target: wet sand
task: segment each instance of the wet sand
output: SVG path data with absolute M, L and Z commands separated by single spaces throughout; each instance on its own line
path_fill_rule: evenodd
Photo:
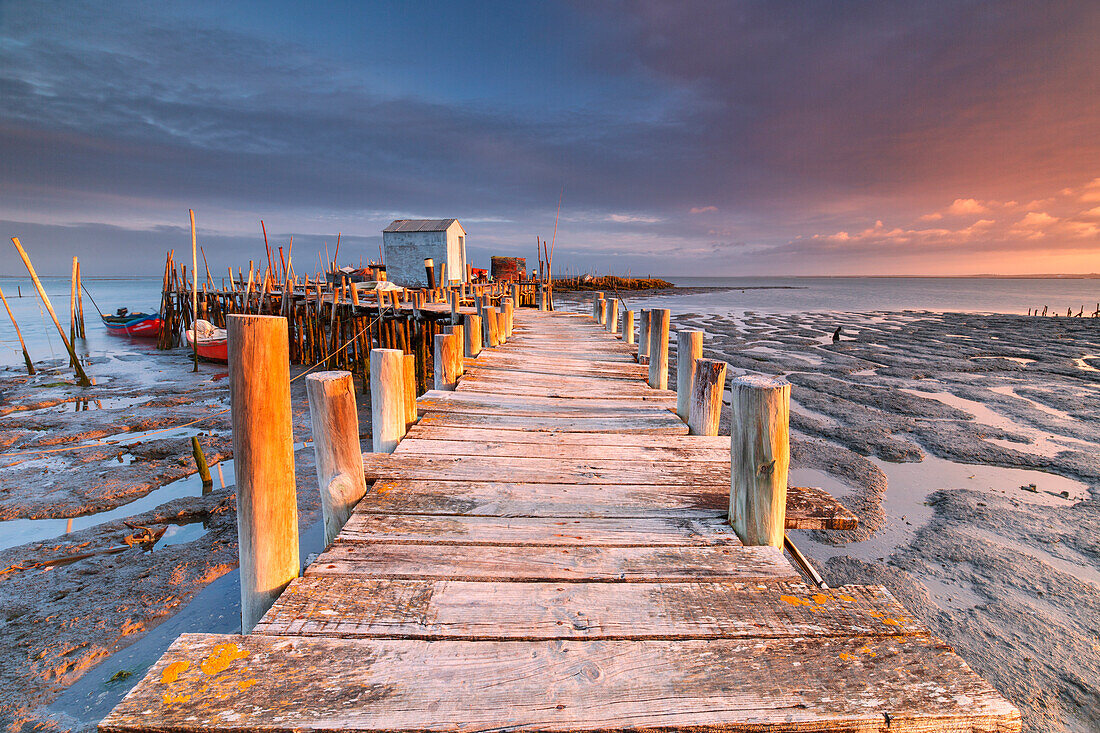
M 728 361 L 734 373 L 757 372 L 785 375 L 792 383 L 792 482 L 826 487 L 861 517 L 861 528 L 851 532 L 792 532 L 792 537 L 832 585 L 881 582 L 1020 709 L 1028 731 L 1097 731 L 1100 727 L 1100 523 L 1100 376 L 1083 357 L 1100 352 L 1100 322 L 1090 319 L 926 313 L 819 313 L 772 315 L 747 312 L 736 316 L 681 314 L 673 326 L 705 329 L 705 356 Z

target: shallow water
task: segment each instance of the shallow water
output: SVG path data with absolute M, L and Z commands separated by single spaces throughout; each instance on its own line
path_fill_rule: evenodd
M 204 493 L 201 478 L 196 474 L 192 474 L 166 484 L 133 501 L 110 510 L 72 518 L 46 519 L 17 519 L 0 522 L 0 550 L 28 543 L 58 538 L 69 532 L 96 526 L 112 520 L 122 519 L 154 509 L 171 500 L 189 496 L 200 496 Z M 232 459 L 220 463 L 227 480 L 232 480 L 234 468 Z M 210 466 L 215 483 L 217 483 L 217 464 Z M 172 524 L 165 534 L 175 534 L 183 530 L 172 530 Z M 168 541 L 162 536 L 162 544 L 175 544 L 179 541 Z

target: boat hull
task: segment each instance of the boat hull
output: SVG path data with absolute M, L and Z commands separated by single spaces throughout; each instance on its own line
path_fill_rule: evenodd
M 162 323 L 158 316 L 145 316 L 122 322 L 112 322 L 104 320 L 104 324 L 109 334 L 113 335 L 140 338 L 158 338 Z

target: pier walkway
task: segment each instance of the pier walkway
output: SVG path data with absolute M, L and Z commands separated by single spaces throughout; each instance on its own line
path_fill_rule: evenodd
M 431 391 L 419 399 L 419 420 L 390 457 L 365 456 L 372 487 L 332 545 L 293 582 L 249 636 L 190 634 L 180 637 L 137 687 L 100 725 L 103 731 L 594 731 L 599 730 L 1018 731 L 1019 713 L 879 586 L 808 587 L 777 547 L 743 547 L 727 523 L 731 439 L 690 436 L 674 412 L 675 393 L 650 389 L 630 347 L 584 316 L 524 310 L 515 312 L 515 333 L 508 343 L 468 360 L 456 392 Z M 787 527 L 851 528 L 855 518 L 820 489 L 790 489 Z

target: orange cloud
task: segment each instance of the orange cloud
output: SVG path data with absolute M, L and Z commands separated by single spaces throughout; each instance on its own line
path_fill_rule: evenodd
M 704 213 L 717 212 L 717 207 L 713 206 L 704 206 L 702 207 L 694 207 L 690 209 L 690 214 L 699 214 Z

